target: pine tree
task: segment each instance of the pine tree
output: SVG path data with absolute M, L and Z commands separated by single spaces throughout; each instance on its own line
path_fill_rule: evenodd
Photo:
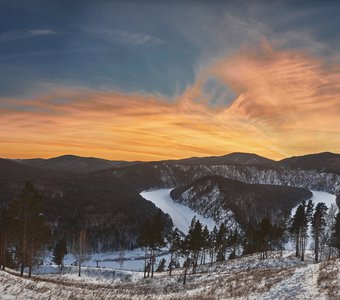
M 178 259 L 178 252 L 180 251 L 181 243 L 181 239 L 180 234 L 177 228 L 176 229 L 171 231 L 168 236 L 167 239 L 169 245 L 170 255 L 170 261 L 168 266 L 169 270 L 169 276 L 171 276 L 172 272 L 172 271 L 176 266 Z
M 67 249 L 66 240 L 64 239 L 60 240 L 58 240 L 55 246 L 53 253 L 53 262 L 62 270 L 64 263 L 63 265 L 64 258 L 67 253 Z
M 327 212 L 328 208 L 327 207 L 324 203 L 318 203 L 315 209 L 315 212 L 312 218 L 312 232 L 314 241 L 314 245 L 315 261 L 318 262 L 319 260 L 320 240 L 323 233 L 325 229 L 326 223 L 325 216 Z
M 331 241 L 332 246 L 338 250 L 338 256 L 340 256 L 340 211 L 339 211 L 336 216 L 334 225 L 333 230 L 332 239 L 332 243 Z
M 314 205 L 312 201 L 313 200 L 309 200 L 307 205 L 304 200 L 298 207 L 294 216 L 293 217 L 291 226 L 290 231 L 295 240 L 296 246 L 296 257 L 301 257 L 302 262 L 304 259 L 305 249 L 308 236 L 308 228 L 312 218 L 313 214 L 313 209 Z
M 163 258 L 162 258 L 159 263 L 158 268 L 157 266 L 156 272 L 163 272 L 165 269 L 166 260 Z
M 160 247 L 164 246 L 164 231 L 165 225 L 162 214 L 159 209 L 158 212 L 149 218 L 145 220 L 145 221 L 141 230 L 140 242 L 145 248 L 145 263 L 144 278 L 149 277 L 151 271 L 151 277 L 153 277 L 154 270 L 155 256 L 155 251 L 159 249 Z M 147 250 L 149 250 L 149 261 L 147 264 Z M 146 272 L 148 274 L 146 277 Z
M 29 267 L 29 276 L 31 275 L 32 267 L 36 263 L 40 251 L 49 241 L 51 234 L 50 228 L 43 213 L 43 200 L 33 186 L 31 182 L 27 182 L 19 198 L 10 203 L 8 215 L 10 232 L 9 233 L 11 242 L 15 248 L 15 255 L 21 266 L 20 275 L 23 276 L 24 269 L 25 265 Z
M 7 207 L 2 207 L 2 209 L 0 212 L 0 261 L 0 268 L 1 270 L 1 266 L 4 271 L 6 265 L 7 259 L 7 255 L 8 249 L 7 251 L 8 241 L 8 216 Z
M 199 220 L 198 220 L 194 217 L 191 223 L 188 234 L 187 238 L 188 244 L 188 248 L 192 256 L 191 260 L 193 265 L 193 273 L 195 273 L 198 261 L 199 254 L 204 244 L 202 226 Z
M 211 267 L 214 262 L 215 250 L 217 248 L 216 245 L 216 241 L 218 230 L 216 226 L 216 224 L 210 234 L 209 239 L 210 263 Z
M 262 253 L 262 258 L 267 258 L 268 256 L 267 252 L 269 249 L 269 244 L 272 238 L 273 229 L 270 221 L 268 218 L 263 218 L 259 226 L 258 236 Z
M 216 236 L 216 242 L 215 247 L 217 254 L 217 261 L 219 261 L 221 262 L 225 260 L 225 256 L 227 248 L 227 236 L 228 232 L 226 227 L 224 223 L 221 223 L 221 224 Z
M 314 205 L 312 201 L 313 200 L 309 200 L 307 205 L 304 207 L 305 211 L 303 222 L 303 225 L 301 235 L 301 261 L 304 261 L 304 256 L 306 247 L 306 243 L 308 238 L 308 228 L 313 216 L 313 211 Z

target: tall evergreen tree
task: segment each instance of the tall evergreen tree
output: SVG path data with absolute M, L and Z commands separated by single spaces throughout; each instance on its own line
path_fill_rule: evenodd
M 55 246 L 53 253 L 53 262 L 62 270 L 64 263 L 63 263 L 65 255 L 67 254 L 67 249 L 66 240 L 64 239 L 60 240 L 58 240 Z
M 259 226 L 258 236 L 262 253 L 262 258 L 267 258 L 268 256 L 267 252 L 269 249 L 269 245 L 272 239 L 273 228 L 272 227 L 270 220 L 267 218 L 263 218 Z
M 290 228 L 290 231 L 295 241 L 296 245 L 296 257 L 300 257 L 303 262 L 304 258 L 305 250 L 308 236 L 308 228 L 313 216 L 313 209 L 314 205 L 312 201 L 313 200 L 309 200 L 307 204 L 304 200 L 302 204 L 301 203 L 298 207 L 295 214 L 292 219 L 292 224 Z
M 40 250 L 46 245 L 49 240 L 51 233 L 49 226 L 44 216 L 42 199 L 33 186 L 31 182 L 27 182 L 19 198 L 10 203 L 8 215 L 10 232 L 9 233 L 11 242 L 15 248 L 15 254 L 21 266 L 20 273 L 22 277 L 23 275 L 25 265 L 29 267 L 29 276 L 31 275 L 32 265 L 35 263 Z
M 340 256 L 340 211 L 339 211 L 336 216 L 333 230 L 332 239 L 332 243 L 331 241 L 332 246 L 338 250 L 338 256 Z
M 178 261 L 178 252 L 180 251 L 181 243 L 181 239 L 180 234 L 177 228 L 176 229 L 171 231 L 168 236 L 167 239 L 169 245 L 170 255 L 170 260 L 168 268 L 169 268 L 169 274 L 171 277 L 172 271 L 176 266 Z
M 151 271 L 151 277 L 153 277 L 154 270 L 155 256 L 155 252 L 161 247 L 165 245 L 164 238 L 164 233 L 165 223 L 160 209 L 156 214 L 145 220 L 141 232 L 140 240 L 142 245 L 146 248 L 145 263 L 144 277 L 146 277 L 146 273 L 148 273 L 147 277 L 149 277 Z M 147 262 L 147 250 L 149 250 L 149 262 Z
M 314 243 L 314 245 L 315 261 L 318 262 L 319 260 L 320 240 L 323 233 L 325 229 L 326 223 L 325 215 L 327 214 L 328 207 L 324 204 L 326 203 L 318 203 L 315 209 L 314 216 L 313 214 L 312 221 L 312 231 Z
M 226 227 L 224 223 L 221 223 L 221 224 L 216 236 L 216 244 L 215 246 L 217 254 L 217 261 L 219 261 L 221 262 L 225 260 L 225 256 L 227 248 L 227 236 L 228 232 Z

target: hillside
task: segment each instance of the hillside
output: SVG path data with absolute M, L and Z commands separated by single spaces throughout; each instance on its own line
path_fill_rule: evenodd
M 145 200 L 129 185 L 118 178 L 105 178 L 88 176 L 66 172 L 48 170 L 19 164 L 9 160 L 0 159 L 0 206 L 5 208 L 7 203 L 19 195 L 26 181 L 30 180 L 43 197 L 46 215 L 53 226 L 55 238 L 65 237 L 72 247 L 73 237 L 77 235 L 80 227 L 87 227 L 90 238 L 90 251 L 105 251 L 114 249 L 122 245 L 127 248 L 138 246 L 138 239 L 141 226 L 147 217 L 159 211 L 151 202 Z M 170 220 L 164 215 L 168 224 Z
M 324 153 L 311 154 L 302 156 L 298 156 L 285 159 L 278 162 L 277 165 L 290 168 L 291 169 L 314 170 L 324 173 L 332 173 L 340 175 L 340 154 L 333 153 L 329 152 L 322 152 Z
M 183 269 L 176 270 L 171 277 L 165 272 L 157 273 L 153 279 L 143 279 L 143 273 L 101 268 L 90 268 L 84 269 L 83 276 L 78 278 L 76 267 L 67 268 L 62 272 L 54 272 L 44 275 L 36 275 L 31 279 L 18 277 L 16 272 L 10 271 L 11 273 L 0 271 L 0 293 L 4 299 L 17 299 L 19 294 L 21 298 L 30 299 L 130 299 L 135 300 L 148 299 L 173 299 L 265 299 L 315 299 L 336 299 L 340 296 L 339 273 L 340 261 L 338 259 L 316 264 L 309 259 L 305 263 L 288 255 L 282 259 L 273 253 L 271 258 L 264 260 L 260 260 L 257 254 L 221 263 L 210 265 L 199 266 L 197 273 L 188 275 L 186 286 L 181 285 Z
M 223 220 L 230 210 L 235 216 L 236 221 L 244 227 L 251 226 L 259 222 L 265 217 L 269 218 L 276 222 L 282 221 L 284 217 L 289 217 L 292 208 L 299 204 L 302 200 L 306 200 L 312 197 L 312 193 L 307 190 L 299 188 L 270 185 L 248 184 L 233 180 L 227 179 L 221 176 L 206 176 L 196 180 L 190 184 L 179 187 L 171 191 L 171 197 L 176 201 L 189 207 L 205 216 L 214 218 L 217 221 Z
M 227 164 L 232 165 L 258 165 L 274 163 L 276 161 L 257 155 L 258 154 L 244 153 L 236 152 L 225 155 L 221 156 L 199 157 L 186 158 L 184 159 L 165 161 L 170 164 L 189 165 L 223 165 Z
M 111 168 L 124 163 L 123 161 L 114 161 L 91 157 L 82 157 L 71 155 L 66 155 L 48 159 L 37 158 L 35 159 L 19 159 L 15 162 L 25 165 L 46 169 L 51 170 L 55 170 L 71 172 L 83 174 Z

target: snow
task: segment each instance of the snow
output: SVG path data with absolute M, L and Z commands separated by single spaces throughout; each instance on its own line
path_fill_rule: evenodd
M 18 277 L 16 272 L 9 270 L 10 274 L 0 270 L 0 299 L 128 299 L 135 300 L 158 299 L 228 299 L 326 299 L 332 290 L 328 287 L 331 279 L 333 292 L 337 293 L 333 299 L 338 296 L 339 286 L 339 280 L 332 280 L 338 275 L 339 260 L 330 262 L 326 265 L 313 263 L 313 252 L 307 253 L 305 263 L 287 253 L 281 258 L 278 253 L 273 252 L 268 259 L 259 259 L 260 255 L 256 254 L 217 264 L 198 266 L 196 275 L 189 272 L 186 286 L 181 285 L 183 269 L 174 270 L 172 278 L 166 273 L 155 273 L 155 278 L 143 279 L 141 273 L 122 271 L 122 276 L 94 268 L 86 268 L 82 277 L 76 276 L 76 266 L 73 272 L 39 276 L 35 276 L 31 279 Z M 335 274 L 331 277 L 324 273 L 329 269 Z
M 336 205 L 336 195 L 335 195 L 325 192 L 311 190 L 311 191 L 313 194 L 313 195 L 311 199 L 312 200 L 314 204 L 314 208 L 315 208 L 317 204 L 322 202 L 326 204 L 327 208 L 331 208 L 329 207 L 333 204 Z M 299 205 L 298 205 L 292 209 L 292 216 L 294 215 Z
M 313 195 L 311 199 L 312 200 L 314 204 L 314 209 L 318 203 L 322 203 L 322 202 L 326 204 L 327 208 L 330 208 L 332 204 L 336 206 L 336 195 L 335 195 L 325 192 L 310 190 L 314 194 Z M 308 235 L 309 237 L 307 242 L 306 249 L 310 249 L 312 244 L 311 229 L 309 225 L 308 231 Z M 294 247 L 295 247 L 292 241 L 288 241 L 285 246 L 285 249 L 292 251 L 293 251 Z M 297 209 L 300 204 L 298 205 L 292 209 L 291 216 L 293 217 L 296 212 Z
M 207 218 L 203 216 L 192 210 L 186 206 L 175 202 L 171 199 L 170 193 L 172 189 L 158 189 L 160 190 L 144 191 L 140 193 L 143 198 L 152 202 L 165 213 L 169 214 L 173 221 L 175 227 L 176 227 L 185 234 L 187 234 L 191 223 L 192 218 L 196 216 L 196 217 L 203 225 L 203 226 L 207 225 L 208 229 L 211 231 L 216 224 L 211 218 Z
M 84 267 L 88 267 L 100 269 L 122 270 L 126 270 L 138 272 L 142 272 L 144 269 L 144 258 L 145 252 L 143 248 L 138 248 L 131 250 L 125 250 L 121 255 L 121 251 L 117 251 L 101 253 L 94 253 L 90 255 L 89 259 L 83 262 L 82 264 Z M 156 254 L 156 267 L 160 260 L 164 258 L 169 263 L 170 259 L 170 255 L 167 248 L 163 248 L 158 252 Z M 72 254 L 67 254 L 64 259 L 65 266 L 69 266 L 74 265 L 75 259 Z M 49 260 L 50 262 L 52 258 L 50 254 Z M 120 262 L 120 258 L 122 258 L 123 262 Z M 36 270 L 33 270 L 35 274 L 37 274 Z

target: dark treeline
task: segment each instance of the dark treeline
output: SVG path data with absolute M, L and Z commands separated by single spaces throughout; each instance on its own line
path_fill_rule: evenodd
M 124 216 L 124 210 L 120 207 L 122 213 L 114 215 L 109 212 L 98 214 L 96 218 L 80 210 L 67 211 L 61 210 L 58 218 L 51 217 L 51 212 L 57 204 L 47 206 L 41 194 L 30 181 L 25 183 L 20 193 L 10 201 L 0 203 L 0 266 L 5 267 L 19 268 L 22 276 L 26 267 L 30 276 L 33 267 L 42 263 L 44 254 L 48 250 L 53 251 L 53 261 L 62 269 L 64 257 L 68 252 L 72 253 L 79 268 L 79 276 L 81 272 L 81 264 L 88 259 L 89 253 L 111 251 L 121 248 L 130 249 L 141 246 L 140 238 L 143 221 L 153 214 L 157 214 L 162 221 L 163 235 L 172 227 L 172 223 L 168 216 L 152 205 L 145 201 L 141 201 L 142 210 L 138 212 L 132 204 L 128 209 L 136 211 Z M 131 204 L 128 198 L 125 205 Z M 67 217 L 68 222 L 64 222 Z

